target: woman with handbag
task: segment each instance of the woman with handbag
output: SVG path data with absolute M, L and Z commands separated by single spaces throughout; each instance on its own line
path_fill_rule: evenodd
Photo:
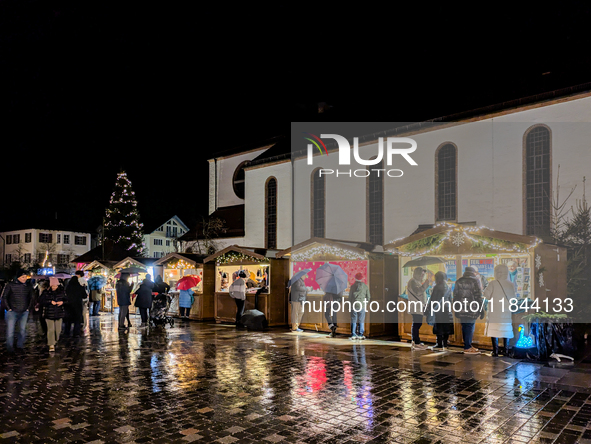
M 51 352 L 55 351 L 55 345 L 59 339 L 62 328 L 62 323 L 66 313 L 65 312 L 64 304 L 67 300 L 66 293 L 56 277 L 50 277 L 49 282 L 49 287 L 43 291 L 39 299 L 39 304 L 42 310 L 47 326 L 47 343 Z
M 514 337 L 512 319 L 512 314 L 509 308 L 511 299 L 516 297 L 515 294 L 514 286 L 509 277 L 509 268 L 504 264 L 499 264 L 494 269 L 494 273 L 495 279 L 489 284 L 484 292 L 484 298 L 488 300 L 487 320 L 485 330 L 485 336 L 491 337 L 492 349 L 492 357 L 499 357 L 499 348 L 498 339 L 503 338 L 504 344 L 503 355 L 506 355 L 508 340 Z

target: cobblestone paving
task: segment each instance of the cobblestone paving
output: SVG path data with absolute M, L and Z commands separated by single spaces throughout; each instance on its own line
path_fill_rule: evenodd
M 189 442 L 246 443 L 505 443 L 562 443 L 591 442 L 591 371 L 588 364 L 548 366 L 485 356 L 465 357 L 458 353 L 411 352 L 404 344 L 368 340 L 357 345 L 345 339 L 326 339 L 324 335 L 309 333 L 293 334 L 280 329 L 264 333 L 178 320 L 174 328 L 131 329 L 125 333 L 118 333 L 111 314 L 92 319 L 84 338 L 61 338 L 55 353 L 50 354 L 39 337 L 36 324 L 29 322 L 29 336 L 25 354 L 11 357 L 0 351 L 0 442 L 45 443 L 185 443 Z M 5 324 L 0 320 L 0 339 L 4 342 Z

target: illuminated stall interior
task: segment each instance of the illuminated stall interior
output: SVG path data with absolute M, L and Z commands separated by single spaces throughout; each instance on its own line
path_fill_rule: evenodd
M 114 268 L 114 266 L 118 263 L 114 261 L 102 261 L 96 260 L 82 267 L 82 270 L 87 274 L 87 278 L 98 275 L 104 276 L 107 280 L 107 282 L 104 288 L 104 295 L 101 301 L 100 310 L 103 311 L 112 311 L 113 305 L 112 301 L 115 299 L 115 283 L 116 283 Z
M 203 293 L 203 260 L 208 256 L 199 254 L 187 253 L 171 253 L 153 263 L 155 268 L 161 267 L 163 280 L 173 289 L 175 288 L 177 283 L 182 277 L 192 275 L 198 277 L 200 281 L 197 287 L 192 290 L 197 293 Z
M 330 332 L 324 313 L 313 308 L 320 307 L 324 293 L 316 281 L 316 270 L 326 262 L 340 266 L 348 276 L 347 288 L 343 292 L 343 299 L 348 300 L 350 286 L 355 282 L 355 275 L 359 273 L 363 274 L 363 280 L 370 288 L 371 299 L 380 304 L 385 303 L 385 292 L 387 275 L 384 271 L 385 260 L 390 261 L 396 261 L 396 257 L 386 257 L 380 252 L 375 251 L 374 246 L 366 243 L 316 238 L 312 238 L 299 244 L 278 253 L 277 257 L 289 258 L 290 262 L 289 271 L 291 276 L 302 270 L 311 269 L 304 281 L 307 288 L 307 299 L 311 304 L 312 310 L 305 310 L 300 328 L 307 330 Z M 397 320 L 391 319 L 380 311 L 380 313 L 367 313 L 365 321 L 365 336 L 376 336 L 393 333 Z M 350 334 L 350 312 L 342 310 L 337 315 L 337 333 Z
M 247 294 L 245 310 L 257 307 L 261 311 L 266 314 L 269 325 L 286 325 L 286 305 L 285 278 L 287 274 L 287 261 L 274 258 L 276 250 L 272 250 L 242 247 L 234 245 L 226 248 L 204 259 L 204 264 L 215 263 L 214 278 L 215 304 L 215 319 L 219 322 L 234 322 L 236 310 L 235 302 L 229 295 L 229 287 L 239 276 L 239 272 L 244 272 L 246 276 Z
M 557 263 L 553 272 L 546 272 L 547 278 L 557 282 L 555 289 L 559 288 L 561 279 L 559 271 L 566 262 L 565 254 L 560 265 L 560 253 L 552 254 L 553 250 L 560 250 L 555 246 L 544 244 L 537 237 L 501 232 L 472 224 L 440 223 L 432 228 L 416 233 L 408 237 L 396 240 L 384 246 L 384 250 L 399 256 L 399 293 L 405 299 L 407 285 L 416 267 L 405 267 L 405 263 L 425 256 L 439 262 L 421 266 L 434 274 L 440 271 L 447 273 L 447 283 L 453 288 L 456 280 L 463 275 L 465 268 L 469 266 L 477 269 L 490 283 L 494 278 L 495 265 L 504 264 L 508 266 L 511 280 L 514 284 L 517 298 L 535 300 L 544 276 L 540 279 L 541 262 L 543 257 L 547 267 L 551 261 Z M 399 334 L 402 339 L 410 339 L 412 319 L 409 314 L 399 313 Z M 490 339 L 484 337 L 484 320 L 477 320 L 474 343 L 487 347 L 490 343 Z M 436 341 L 431 327 L 424 322 L 420 331 L 421 337 L 429 341 Z M 462 344 L 461 327 L 457 324 L 455 330 L 455 338 L 451 338 L 450 343 Z M 547 296 L 546 290 L 542 289 L 542 295 Z M 432 287 L 427 290 L 428 296 Z

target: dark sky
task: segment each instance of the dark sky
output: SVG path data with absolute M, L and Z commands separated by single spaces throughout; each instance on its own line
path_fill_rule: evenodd
M 94 230 L 100 223 L 119 169 L 125 169 L 134 187 L 143 221 L 149 224 L 177 213 L 189 225 L 207 210 L 207 159 L 224 150 L 290 131 L 289 121 L 420 121 L 545 91 L 591 81 L 591 65 L 589 55 L 589 7 L 581 1 L 549 8 L 494 8 L 468 11 L 446 4 L 427 11 L 400 7 L 390 20 L 374 10 L 367 14 L 357 12 L 345 20 L 330 16 L 309 21 L 303 13 L 256 21 L 249 9 L 226 11 L 186 9 L 166 3 L 134 5 L 105 2 L 0 1 L 0 50 L 2 123 L 2 203 L 0 207 L 0 230 L 55 225 L 55 214 L 62 229 Z M 328 114 L 316 114 L 316 103 L 324 101 L 333 106 Z

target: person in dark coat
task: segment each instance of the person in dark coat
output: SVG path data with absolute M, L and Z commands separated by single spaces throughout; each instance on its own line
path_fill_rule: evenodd
M 432 312 L 435 318 L 435 322 L 433 326 L 433 332 L 437 338 L 437 344 L 431 349 L 434 351 L 444 351 L 447 349 L 449 336 L 454 334 L 454 323 L 452 306 L 453 302 L 453 296 L 451 288 L 447 284 L 447 275 L 443 272 L 437 272 L 435 275 L 435 284 L 427 307 L 427 311 Z
M 42 292 L 38 302 L 43 311 L 43 315 L 47 324 L 47 342 L 49 347 L 49 351 L 55 351 L 55 345 L 59 339 L 62 328 L 62 322 L 65 315 L 65 309 L 64 305 L 67 301 L 67 297 L 63 288 L 60 284 L 58 279 L 54 277 L 50 277 L 49 282 L 49 287 Z
M 74 326 L 73 337 L 80 337 L 83 320 L 84 300 L 88 297 L 85 288 L 81 285 L 77 276 L 73 276 L 66 285 L 65 291 L 67 299 L 66 310 L 64 321 L 64 334 L 68 337 L 70 334 L 72 323 Z
M 116 291 L 117 302 L 119 307 L 118 329 L 125 329 L 125 320 L 129 312 L 129 305 L 131 305 L 131 293 L 132 287 L 128 281 L 129 275 L 128 273 L 121 273 L 120 279 L 117 281 L 115 289 Z M 128 327 L 132 326 L 128 319 Z
M 2 294 L 2 303 L 3 307 L 6 311 L 5 315 L 6 327 L 6 340 L 7 350 L 10 354 L 14 352 L 14 340 L 15 328 L 18 324 L 17 337 L 17 349 L 22 351 L 24 348 L 24 344 L 26 337 L 26 326 L 30 308 L 31 310 L 34 300 L 34 289 L 27 281 L 27 273 L 23 270 L 19 270 L 16 275 L 15 282 L 9 282 L 5 287 Z
M 163 281 L 162 277 L 159 274 L 155 279 L 155 284 L 153 290 L 155 292 L 160 294 L 167 293 L 170 291 L 170 287 L 167 283 Z
M 478 349 L 472 346 L 472 340 L 475 328 L 475 322 L 481 315 L 481 311 L 483 299 L 483 295 L 480 282 L 476 275 L 474 267 L 466 267 L 463 276 L 456 281 L 453 296 L 454 303 L 461 304 L 461 308 L 456 310 L 456 316 L 459 318 L 462 325 L 462 334 L 464 342 L 464 353 L 471 355 L 480 353 Z
M 148 324 L 148 310 L 152 305 L 152 300 L 153 298 L 152 293 L 155 285 L 153 281 L 152 282 L 151 277 L 148 273 L 145 278 L 140 285 L 136 293 L 135 307 L 139 308 L 141 317 L 141 327 L 146 327 Z

